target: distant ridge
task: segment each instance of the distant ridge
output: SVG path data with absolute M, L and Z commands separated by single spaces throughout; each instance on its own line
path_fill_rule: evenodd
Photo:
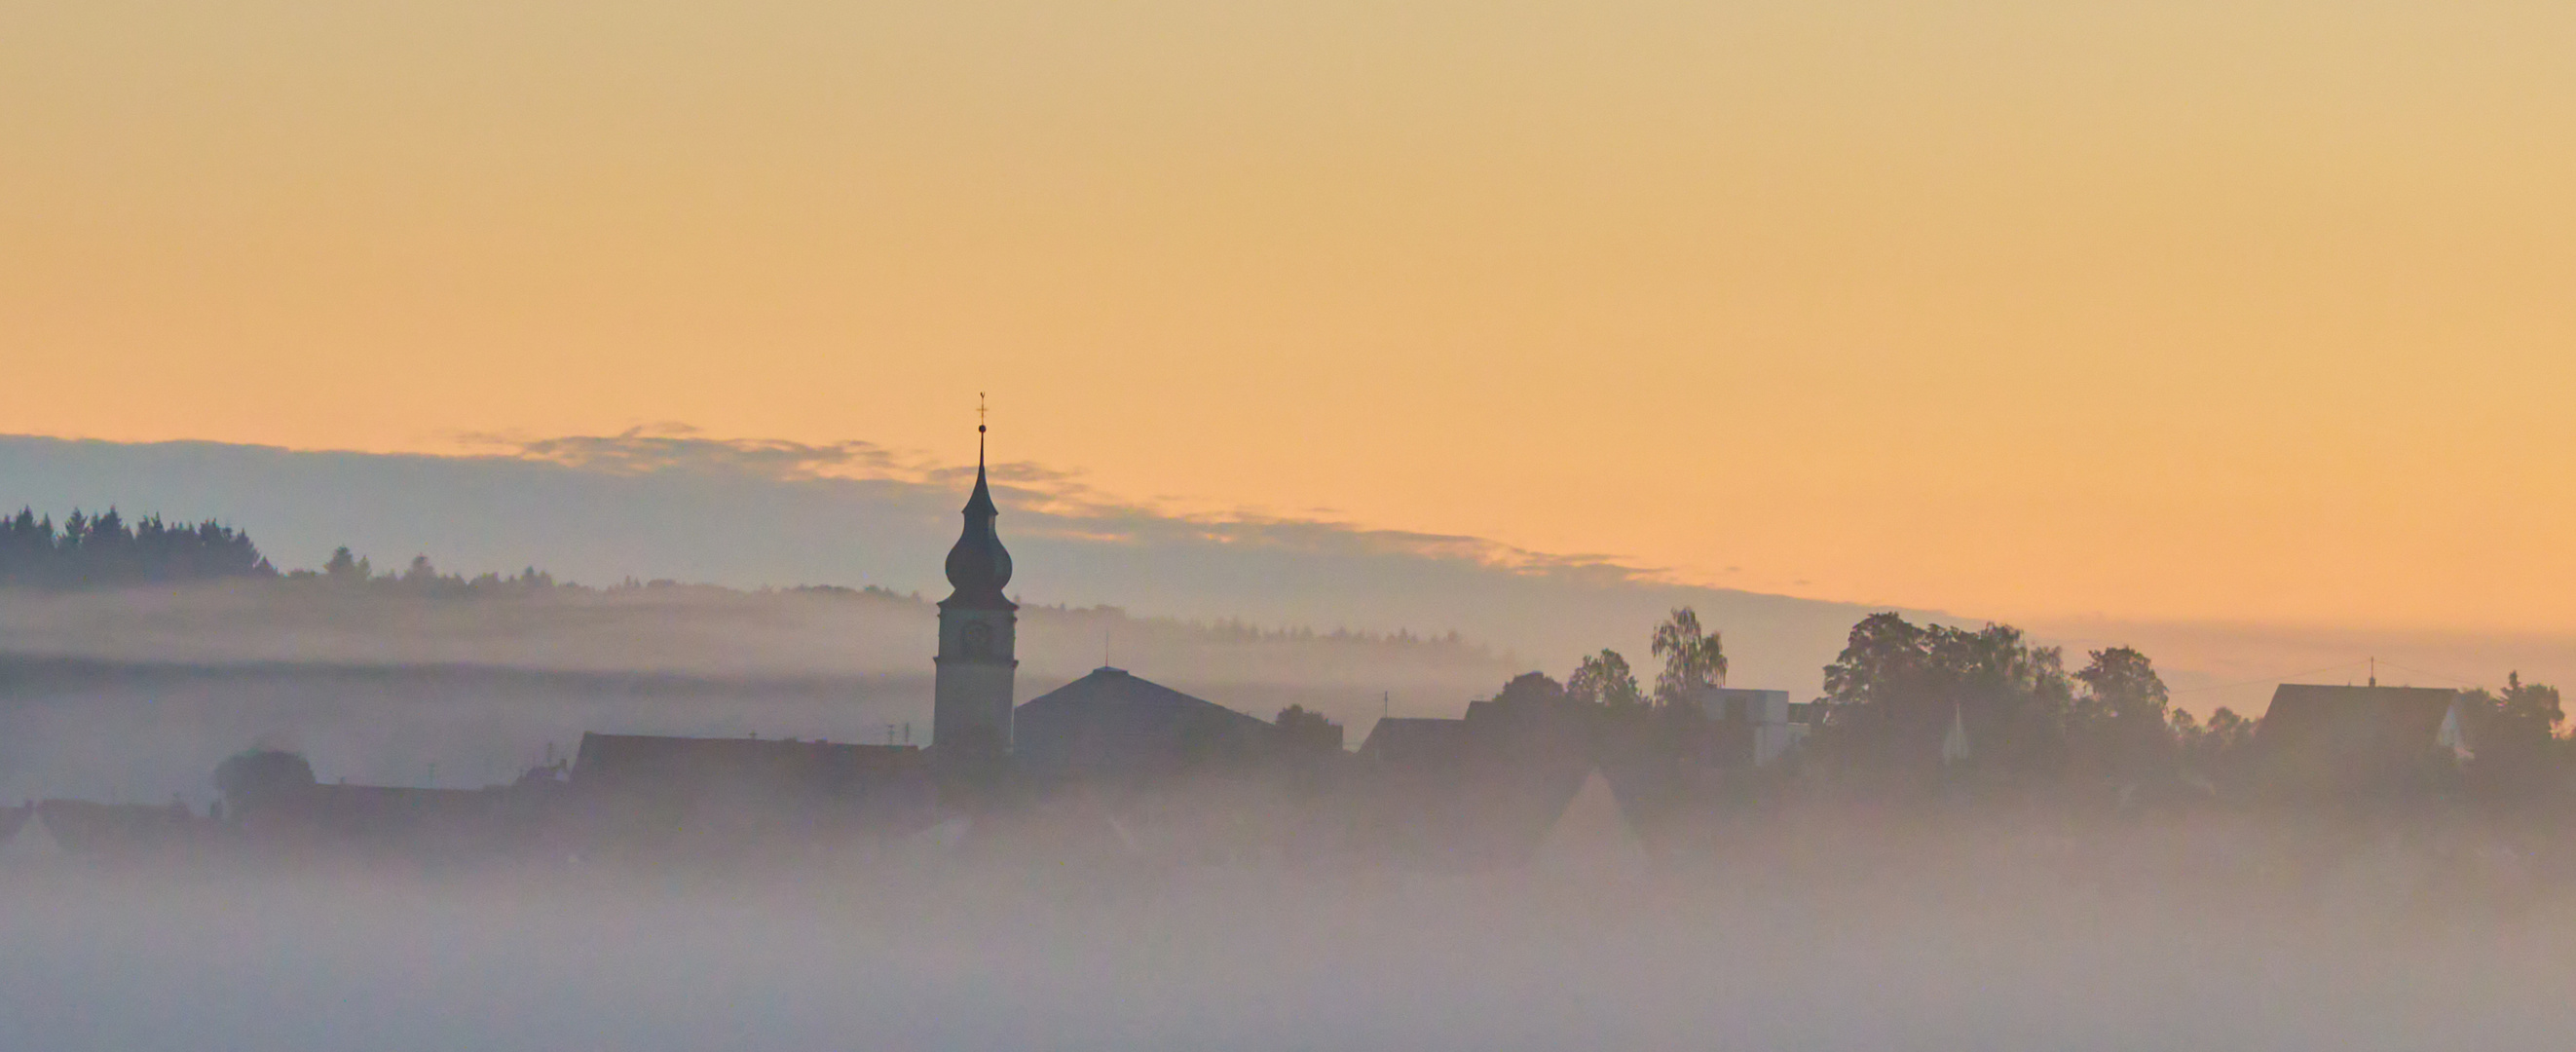
M 846 453 L 652 436 L 582 440 L 574 465 L 530 456 L 440 456 L 318 452 L 205 442 L 137 444 L 0 436 L 0 499 L 49 507 L 181 507 L 253 529 L 280 568 L 315 567 L 343 543 L 390 565 L 420 553 L 465 574 L 540 566 L 567 580 L 597 583 L 659 578 L 730 585 L 873 584 L 901 593 L 938 590 L 941 554 L 952 539 L 957 489 L 946 477 L 784 477 L 778 458 Z M 1578 655 L 1609 646 L 1641 651 L 1645 632 L 1671 607 L 1690 604 L 1727 636 L 1739 680 L 1803 690 L 1839 649 L 1845 631 L 1872 607 L 1662 583 L 1607 561 L 1517 553 L 1471 538 L 1422 536 L 1320 521 L 1207 522 L 1130 508 L 1054 502 L 1043 482 L 1015 483 L 997 471 L 996 495 L 1013 522 L 1017 599 L 1205 619 L 1239 618 L 1263 624 L 1462 633 L 1561 674 Z

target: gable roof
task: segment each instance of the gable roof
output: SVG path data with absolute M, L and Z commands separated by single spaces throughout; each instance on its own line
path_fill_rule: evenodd
M 2267 771 L 2278 784 L 2319 789 L 2356 789 L 2413 770 L 2436 755 L 2443 725 L 2457 699 L 2457 691 L 2439 688 L 2281 684 L 2256 729 L 2255 745 Z
M 1135 711 L 1161 713 L 1192 712 L 1223 720 L 1268 725 L 1258 719 L 1139 677 L 1121 668 L 1102 666 L 1080 678 L 1020 705 L 1015 713 L 1043 713 L 1051 710 L 1081 706 L 1116 705 Z
M 1596 769 L 1581 725 L 1552 716 L 1550 706 L 1520 707 L 1482 703 L 1463 719 L 1382 717 L 1372 728 L 1350 767 L 1357 777 L 1353 837 L 1360 849 L 1412 864 L 1475 868 L 1517 864 L 1528 859 Z
M 2402 744 L 2408 748 L 2433 744 L 2443 721 L 2457 697 L 2457 691 L 2440 688 L 2280 684 L 2257 729 L 2258 738 L 2276 746 L 2328 741 L 2347 747 L 2364 743 Z
M 1137 677 L 1120 668 L 1105 667 L 1018 706 L 1013 715 L 1013 748 L 1022 766 L 1044 773 L 1076 773 L 1141 765 L 1149 768 L 1179 762 L 1186 750 L 1200 744 L 1251 745 L 1271 728 L 1268 722 Z
M 1463 719 L 1408 717 L 1385 717 L 1377 721 L 1358 750 L 1358 757 L 1374 762 L 1402 764 L 1431 764 L 1461 762 L 1470 748 L 1469 724 Z

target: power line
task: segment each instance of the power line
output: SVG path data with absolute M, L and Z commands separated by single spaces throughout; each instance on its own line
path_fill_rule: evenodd
M 2173 689 L 2168 693 L 2177 695 L 2281 682 L 2300 677 L 2362 666 L 2375 660 L 2377 665 L 2437 678 L 2471 687 L 2482 687 L 2486 685 L 2476 681 L 2439 672 L 2403 665 L 2384 659 L 2370 659 L 2366 658 L 2324 667 L 2235 682 Z
M 2468 686 L 2483 688 L 2485 684 L 2455 676 L 2418 668 L 2414 668 L 2383 660 L 2380 663 L 2392 668 L 2447 680 Z
M 2292 678 L 2355 667 L 2365 664 L 2368 658 L 2320 668 L 2274 675 L 2250 680 L 2169 690 L 2168 694 L 2182 694 L 2272 683 L 2276 684 Z

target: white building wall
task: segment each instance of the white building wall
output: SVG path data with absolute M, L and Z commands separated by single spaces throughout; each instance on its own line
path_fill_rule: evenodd
M 1770 764 L 1786 753 L 1805 737 L 1808 729 L 1805 725 L 1791 722 L 1788 691 L 1716 687 L 1696 691 L 1690 698 L 1712 722 L 1739 718 L 1752 726 L 1753 761 L 1757 766 Z

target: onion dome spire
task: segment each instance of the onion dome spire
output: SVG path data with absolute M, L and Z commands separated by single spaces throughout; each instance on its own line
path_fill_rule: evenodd
M 971 496 L 963 510 L 964 526 L 961 536 L 946 557 L 945 574 L 956 591 L 940 605 L 1015 609 L 1003 592 L 1013 573 L 1010 555 L 999 540 L 993 523 L 999 512 L 990 495 L 985 462 L 984 439 L 987 427 L 979 423 L 978 473 Z

